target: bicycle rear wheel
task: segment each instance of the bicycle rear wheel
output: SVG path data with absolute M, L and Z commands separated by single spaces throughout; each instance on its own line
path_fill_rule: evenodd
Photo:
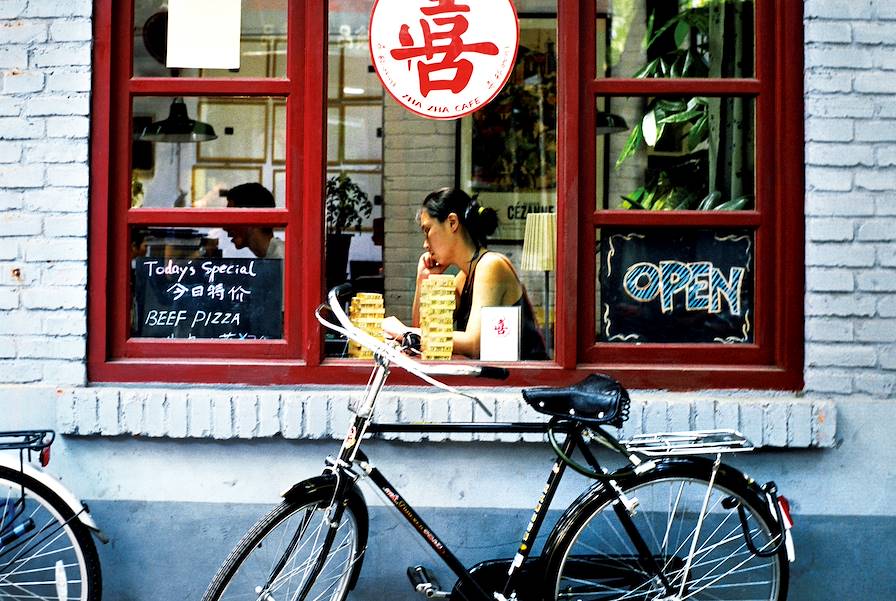
M 296 597 L 305 585 L 312 567 L 321 555 L 328 525 L 325 518 L 332 493 L 330 489 L 283 502 L 264 517 L 244 536 L 221 567 L 203 597 L 203 601 L 305 601 Z M 340 521 L 332 544 L 324 559 L 323 566 L 304 599 L 319 601 L 343 601 L 353 587 L 360 570 L 367 537 L 367 510 L 350 496 Z M 283 568 L 272 578 L 272 573 L 279 562 L 284 561 Z
M 734 502 L 742 504 L 746 512 L 748 526 L 756 548 L 762 551 L 775 548 L 778 530 L 760 491 L 736 470 L 721 466 L 709 495 L 707 508 L 690 565 L 688 560 L 701 511 L 708 491 L 712 462 L 696 459 L 663 461 L 653 469 L 639 476 L 618 482 L 627 498 L 638 504 L 631 521 L 648 547 L 648 553 L 639 553 L 614 509 L 614 496 L 599 488 L 581 499 L 578 507 L 561 526 L 557 542 L 549 553 L 548 580 L 551 586 L 545 598 L 559 600 L 604 601 L 612 600 L 643 601 L 696 599 L 778 601 L 787 598 L 789 568 L 785 548 L 766 558 L 752 554 L 748 548 Z M 659 566 L 671 588 L 670 592 L 647 563 Z
M 101 597 L 101 579 L 98 555 L 89 529 L 80 522 L 70 507 L 51 490 L 32 478 L 16 470 L 0 467 L 0 599 L 65 599 L 73 601 L 99 601 Z

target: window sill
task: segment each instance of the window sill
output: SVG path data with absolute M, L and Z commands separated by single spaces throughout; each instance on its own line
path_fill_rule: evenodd
M 307 386 L 283 388 L 244 388 L 155 386 L 151 388 L 120 385 L 59 389 L 58 428 L 61 434 L 77 436 L 116 436 L 125 435 L 175 439 L 253 439 L 277 437 L 292 439 L 341 439 L 349 421 L 348 398 L 362 395 L 360 387 Z M 791 393 L 707 391 L 687 394 L 658 391 L 634 391 L 630 418 L 619 433 L 623 437 L 649 432 L 720 428 L 737 428 L 758 447 L 827 448 L 836 445 L 836 405 L 832 400 L 800 397 Z M 402 387 L 384 392 L 377 409 L 378 420 L 385 422 L 433 421 L 444 422 L 534 421 L 543 419 L 523 402 L 517 388 L 471 388 L 494 411 L 494 417 L 488 417 L 469 400 L 422 388 Z M 542 442 L 541 434 L 409 434 L 380 434 L 383 439 L 403 441 Z

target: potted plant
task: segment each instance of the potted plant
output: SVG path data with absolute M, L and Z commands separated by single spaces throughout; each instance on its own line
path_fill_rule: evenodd
M 370 217 L 372 210 L 372 204 L 366 192 L 347 175 L 343 173 L 326 179 L 326 257 L 326 280 L 328 289 L 345 281 L 349 251 L 352 235 L 351 231 L 360 232 L 363 220 Z

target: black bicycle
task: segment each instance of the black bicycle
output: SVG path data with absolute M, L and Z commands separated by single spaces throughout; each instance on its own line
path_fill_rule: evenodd
M 407 569 L 414 589 L 428 597 L 470 601 L 610 600 L 673 601 L 708 599 L 776 601 L 786 599 L 792 546 L 788 507 L 772 481 L 762 486 L 720 460 L 723 453 L 751 450 L 751 444 L 737 432 L 724 430 L 646 435 L 619 442 L 604 426 L 620 427 L 628 415 L 629 397 L 624 388 L 609 377 L 593 374 L 578 384 L 563 388 L 533 388 L 522 391 L 532 409 L 552 416 L 547 423 L 372 424 L 373 410 L 392 366 L 399 366 L 435 386 L 480 401 L 437 380 L 433 376 L 471 376 L 507 378 L 506 369 L 465 364 L 422 364 L 401 350 L 352 326 L 338 299 L 345 286 L 329 292 L 329 309 L 339 323 L 324 318 L 325 304 L 316 311 L 321 324 L 375 351 L 374 368 L 363 399 L 352 406 L 353 417 L 337 457 L 328 457 L 322 475 L 294 484 L 278 505 L 245 535 L 220 568 L 202 599 L 206 601 L 241 600 L 267 601 L 344 600 L 357 582 L 367 548 L 368 510 L 357 481 L 368 477 L 458 578 L 451 591 L 442 590 L 421 566 Z M 387 431 L 512 432 L 545 432 L 557 457 L 514 557 L 483 562 L 467 569 L 359 447 L 367 434 Z M 559 484 L 567 468 L 596 480 L 568 507 L 548 535 L 540 555 L 532 555 L 532 547 Z M 609 471 L 597 460 L 594 444 L 611 450 L 625 460 L 626 466 Z
M 101 576 L 99 559 L 92 535 L 97 536 L 103 543 L 107 540 L 96 525 L 85 506 L 57 480 L 30 463 L 35 454 L 44 468 L 49 462 L 51 445 L 56 435 L 52 430 L 0 431 L 0 451 L 19 451 L 11 454 L 0 452 L 0 599 L 18 599 L 96 601 L 101 600 Z

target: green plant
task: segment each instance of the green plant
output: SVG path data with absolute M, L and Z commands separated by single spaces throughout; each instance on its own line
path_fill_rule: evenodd
M 372 210 L 372 204 L 365 192 L 346 174 L 340 174 L 327 179 L 325 188 L 326 194 L 326 230 L 328 234 L 341 234 L 349 230 L 360 231 L 363 220 L 370 217 Z
M 674 167 L 692 177 L 678 177 L 663 169 L 647 174 L 645 184 L 623 198 L 623 207 L 647 210 L 740 210 L 749 207 L 752 199 L 746 195 L 726 200 L 718 190 L 711 190 L 704 194 L 694 188 L 695 174 L 706 180 L 709 147 L 713 142 L 710 123 L 713 110 L 709 99 L 700 95 L 688 99 L 655 97 L 648 100 L 643 118 L 632 130 L 615 164 L 616 170 L 643 147 L 655 148 L 662 139 L 674 138 L 672 146 L 685 150 L 684 160 Z M 645 49 L 659 54 L 633 75 L 637 78 L 704 78 L 710 74 L 709 25 L 711 7 L 743 0 L 706 0 L 684 6 L 677 14 L 657 27 L 653 13 L 648 20 Z

